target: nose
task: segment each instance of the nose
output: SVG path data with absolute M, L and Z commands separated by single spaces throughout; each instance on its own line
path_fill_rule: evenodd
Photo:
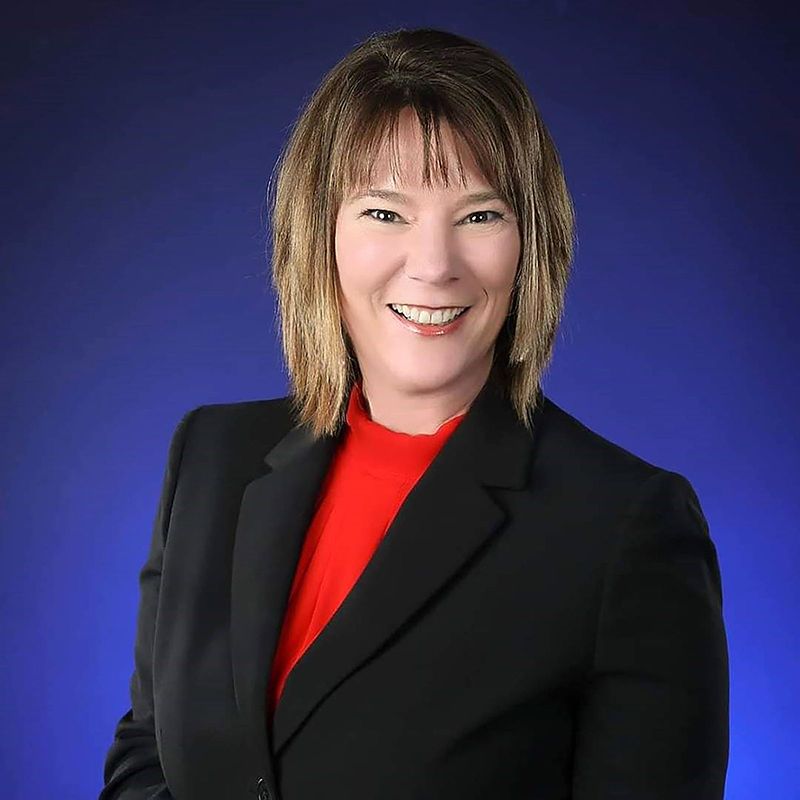
M 411 237 L 405 264 L 405 272 L 410 279 L 435 285 L 445 285 L 460 278 L 460 261 L 449 225 L 432 224 L 420 227 Z

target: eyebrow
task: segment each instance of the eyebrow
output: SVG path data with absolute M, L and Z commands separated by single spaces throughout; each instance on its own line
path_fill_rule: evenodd
M 349 202 L 354 202 L 367 196 L 379 198 L 400 203 L 409 203 L 410 201 L 407 195 L 400 192 L 372 187 L 368 187 L 356 193 L 351 197 Z M 497 200 L 505 202 L 503 197 L 493 190 L 485 190 L 466 195 L 462 198 L 457 207 L 461 207 L 475 203 Z

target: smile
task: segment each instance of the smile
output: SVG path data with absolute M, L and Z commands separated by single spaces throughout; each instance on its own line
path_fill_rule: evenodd
M 393 317 L 408 330 L 418 334 L 427 336 L 448 334 L 459 329 L 471 306 L 463 307 L 451 307 L 443 309 L 423 309 L 402 305 L 397 306 L 390 303 L 388 307 Z M 411 312 L 407 317 L 405 313 Z M 412 315 L 415 319 L 410 318 Z
M 469 306 L 438 307 L 437 308 L 399 304 L 389 304 L 393 311 L 414 322 L 422 324 L 446 324 L 452 321 L 465 311 Z

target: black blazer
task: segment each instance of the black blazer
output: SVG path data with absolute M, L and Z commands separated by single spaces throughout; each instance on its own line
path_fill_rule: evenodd
M 119 720 L 105 763 L 102 800 L 248 800 L 638 800 L 715 800 L 722 797 L 728 757 L 728 659 L 717 554 L 696 494 L 685 476 L 650 464 L 595 433 L 541 394 L 532 435 L 518 422 L 509 404 L 489 381 L 408 497 L 353 590 L 289 675 L 269 731 L 266 712 L 267 680 L 296 563 L 337 438 L 312 439 L 303 427 L 293 427 L 286 398 L 199 407 L 182 419 L 173 438 L 148 557 L 142 569 L 130 710 Z

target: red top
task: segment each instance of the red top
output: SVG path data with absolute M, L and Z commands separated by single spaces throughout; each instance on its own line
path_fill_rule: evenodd
M 297 566 L 271 670 L 267 702 L 270 721 L 289 672 L 336 611 L 366 566 L 409 492 L 464 417 L 466 412 L 445 422 L 432 434 L 414 435 L 393 431 L 372 420 L 366 409 L 360 385 L 356 383 L 350 393 L 346 415 L 346 427 L 322 486 L 314 516 L 307 532 Z

